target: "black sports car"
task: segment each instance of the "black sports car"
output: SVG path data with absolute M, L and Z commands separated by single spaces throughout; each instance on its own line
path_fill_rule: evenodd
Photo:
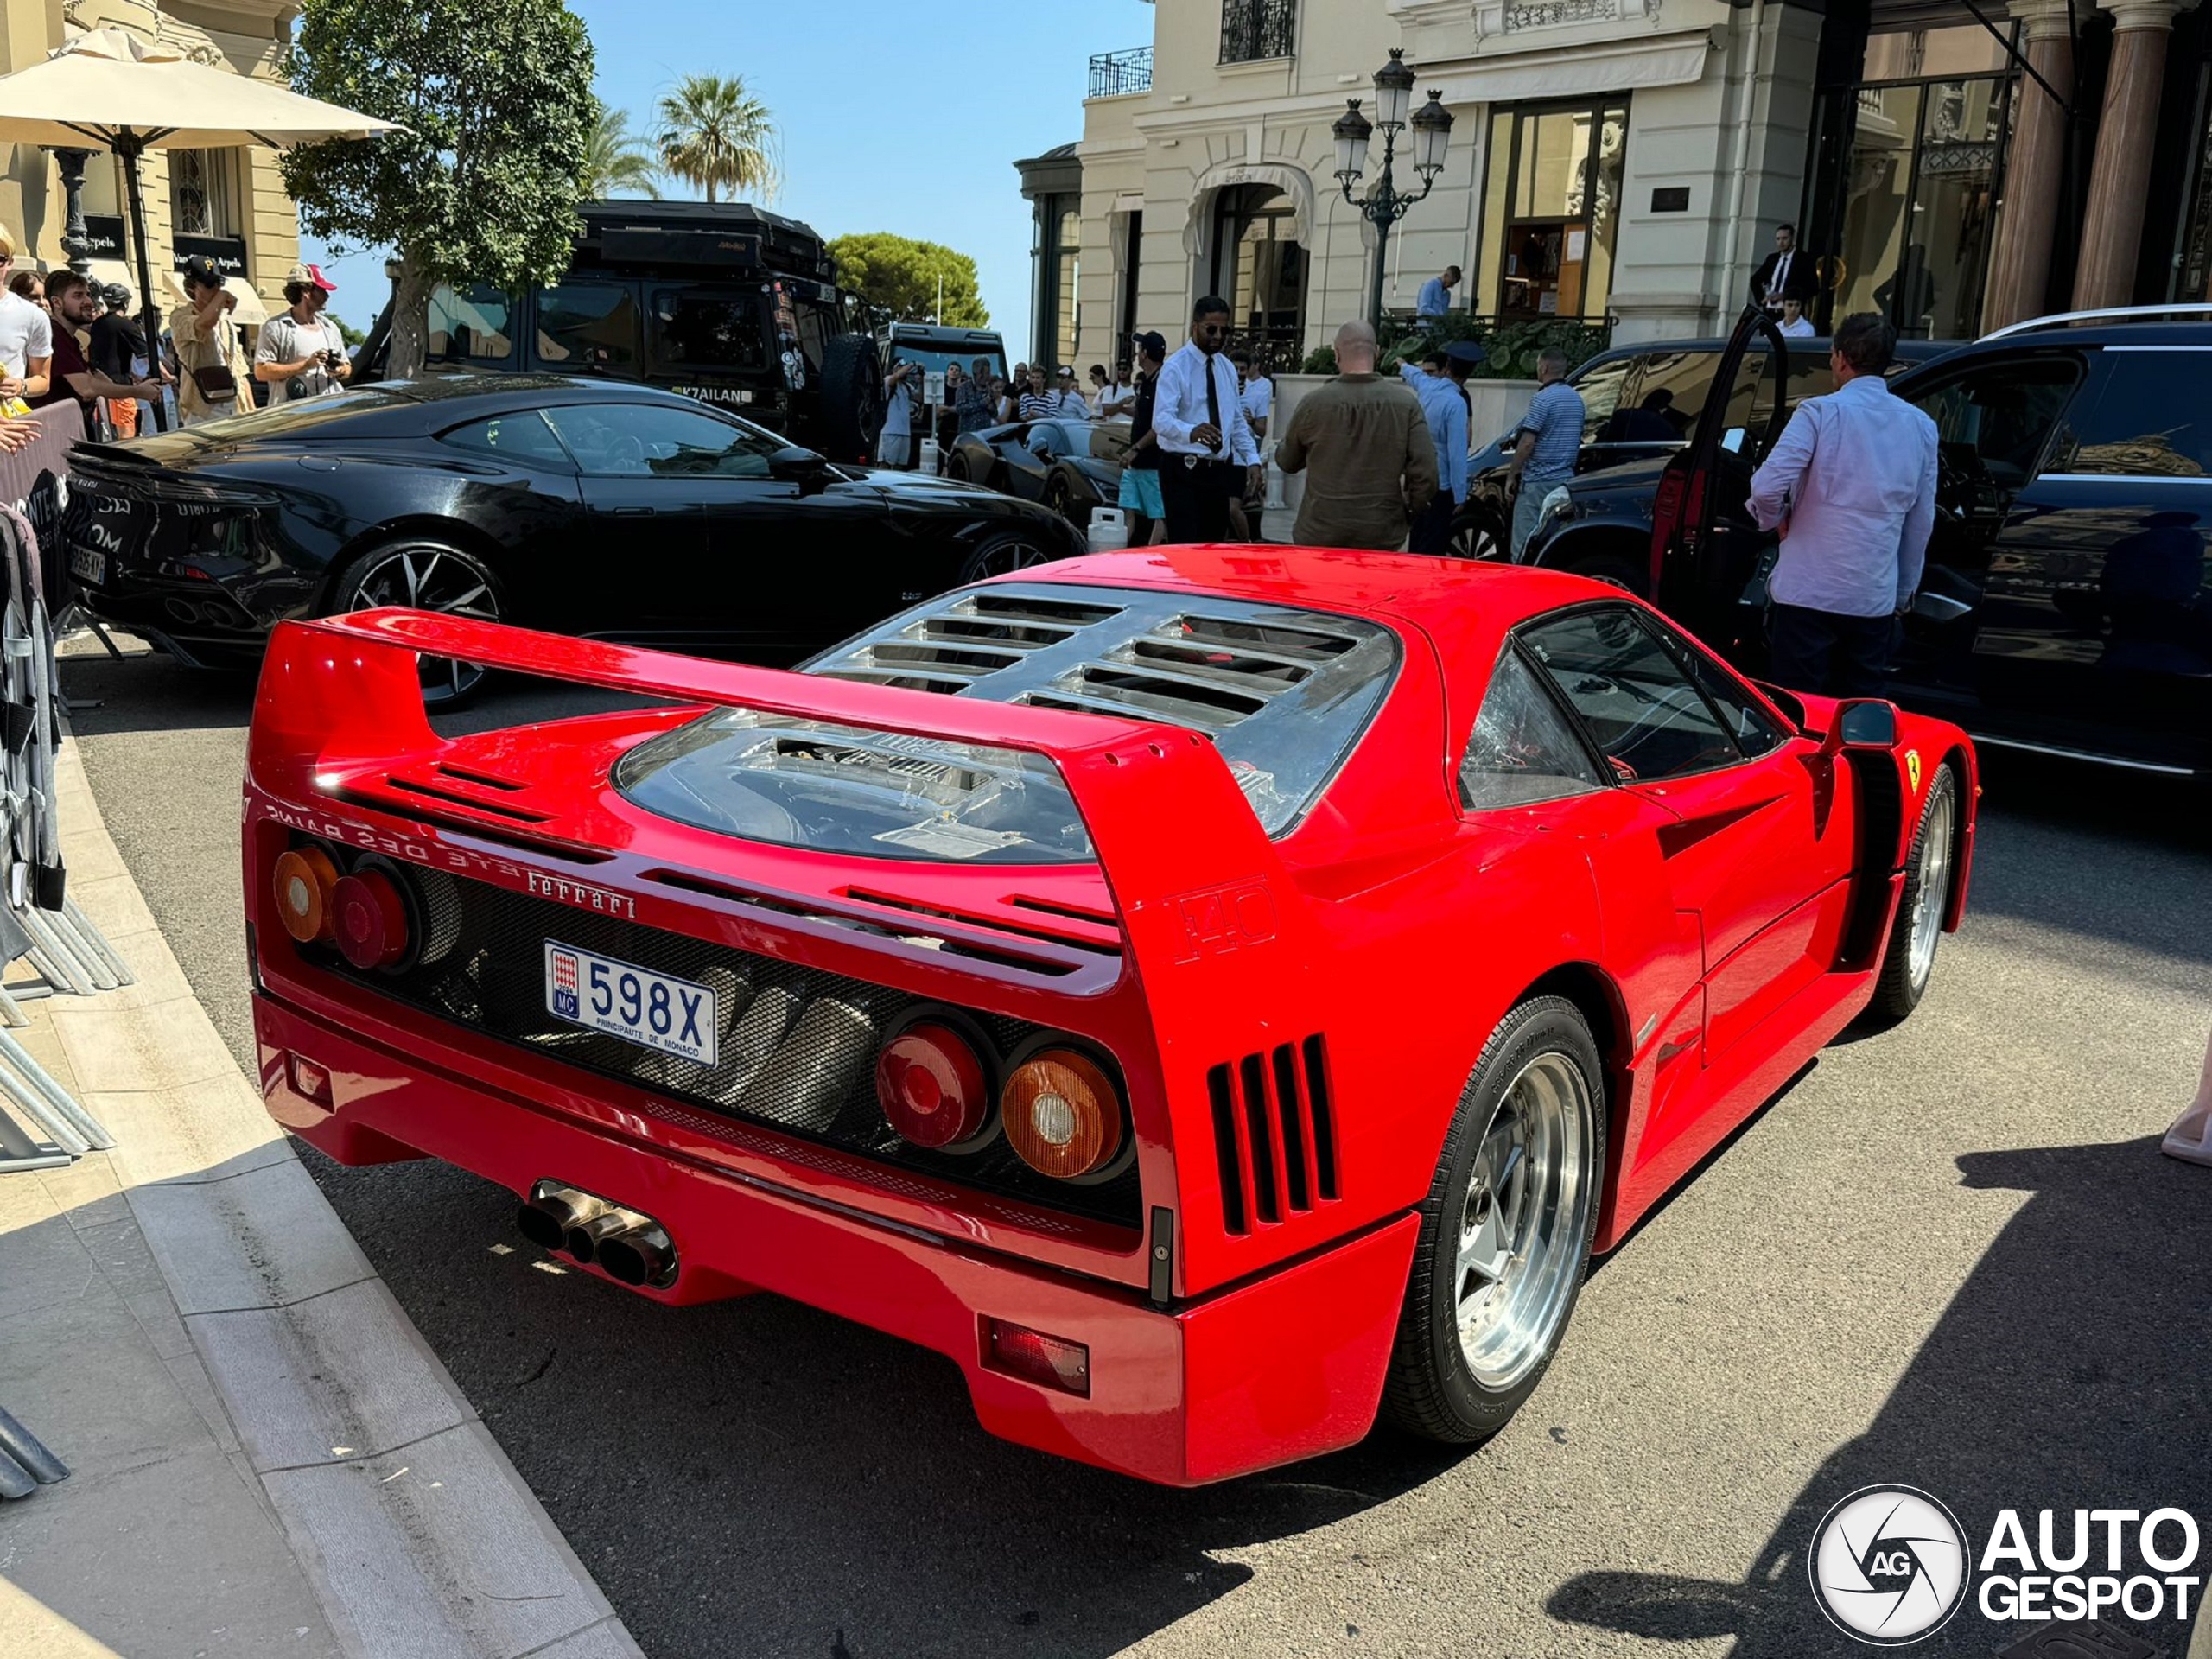
M 929 477 L 836 465 L 722 410 L 651 388 L 560 377 L 453 374 L 374 385 L 124 443 L 76 447 L 63 535 L 85 608 L 195 665 L 254 662 L 275 621 L 393 603 L 772 664 L 792 661 L 928 595 L 987 575 L 1084 551 L 1065 519 L 1006 495 Z M 472 690 L 476 676 L 464 666 L 425 690 L 442 702 Z
M 1126 417 L 1103 421 L 1058 418 L 1018 423 L 958 435 L 946 461 L 946 474 L 956 480 L 971 480 L 1026 499 L 1038 501 L 1079 529 L 1087 529 L 1092 507 L 1115 505 L 1131 432 Z

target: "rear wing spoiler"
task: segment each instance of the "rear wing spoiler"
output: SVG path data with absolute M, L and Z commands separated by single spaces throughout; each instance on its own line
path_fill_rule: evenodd
M 307 622 L 282 622 L 272 634 L 262 671 L 248 747 L 248 778 L 264 786 L 305 759 L 335 766 L 432 755 L 444 746 L 423 711 L 417 653 L 582 685 L 1037 753 L 1057 767 L 1083 819 L 1140 969 L 1162 969 L 1274 939 L 1298 907 L 1276 850 L 1219 753 L 1204 736 L 1172 726 L 1098 715 L 985 701 L 693 658 L 409 610 L 384 609 Z

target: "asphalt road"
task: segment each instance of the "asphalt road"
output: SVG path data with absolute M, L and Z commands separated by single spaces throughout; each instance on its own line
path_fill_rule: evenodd
M 2000 1510 L 2183 1505 L 2212 1528 L 2206 1339 L 2212 1332 L 2212 1173 L 2158 1157 L 2156 1138 L 2192 1093 L 2212 1008 L 2212 800 L 2145 780 L 1994 760 L 1968 925 L 1944 944 L 1929 1000 L 1904 1028 L 1834 1046 L 1593 1275 L 1558 1365 L 1509 1430 L 1471 1453 L 1377 1436 L 1353 1452 L 1208 1491 L 1161 1491 L 1017 1449 L 982 1433 L 949 1362 L 771 1296 L 675 1313 L 517 1249 L 506 1192 L 430 1162 L 346 1171 L 307 1152 L 313 1173 L 650 1655 L 675 1656 L 1173 1656 L 1339 1654 L 1812 1656 L 1864 1652 L 1822 1621 L 1806 1585 L 1806 1541 L 1829 1505 L 1861 1484 L 1905 1482 L 1943 1498 L 1979 1546 Z M 119 663 L 76 655 L 63 665 L 86 766 L 111 831 L 203 1002 L 251 1071 L 235 826 L 250 687 L 141 656 Z M 1970 1606 L 1916 1653 L 1986 1656 L 2027 1629 L 1986 1622 Z M 543 717 L 550 704 L 511 690 L 467 718 L 480 726 Z M 2136 1627 L 2175 1654 L 2187 1643 L 2172 1622 Z

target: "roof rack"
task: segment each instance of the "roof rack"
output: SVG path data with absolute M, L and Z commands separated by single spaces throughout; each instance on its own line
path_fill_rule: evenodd
M 1982 335 L 1981 340 L 1993 340 L 2027 332 L 2038 331 L 2078 322 L 2110 321 L 2143 321 L 2157 320 L 2212 320 L 2212 303 L 2192 302 L 2156 306 L 2109 308 L 2069 312 L 2023 320 Z

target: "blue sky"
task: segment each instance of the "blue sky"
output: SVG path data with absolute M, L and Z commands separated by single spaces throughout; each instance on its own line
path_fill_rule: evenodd
M 772 206 L 830 236 L 880 230 L 944 243 L 977 259 L 984 302 L 1015 357 L 1027 354 L 1031 221 L 1012 162 L 1079 137 L 1090 54 L 1150 43 L 1154 9 L 1143 0 L 974 0 L 946 8 L 855 0 L 668 0 L 652 7 L 622 0 L 570 0 L 589 29 L 597 54 L 596 92 L 611 106 L 629 110 L 633 130 L 649 125 L 653 101 L 682 73 L 737 73 L 774 113 L 782 130 L 786 186 Z M 310 239 L 308 253 L 340 284 L 333 308 L 349 323 L 365 328 L 387 297 L 380 251 L 334 260 Z

